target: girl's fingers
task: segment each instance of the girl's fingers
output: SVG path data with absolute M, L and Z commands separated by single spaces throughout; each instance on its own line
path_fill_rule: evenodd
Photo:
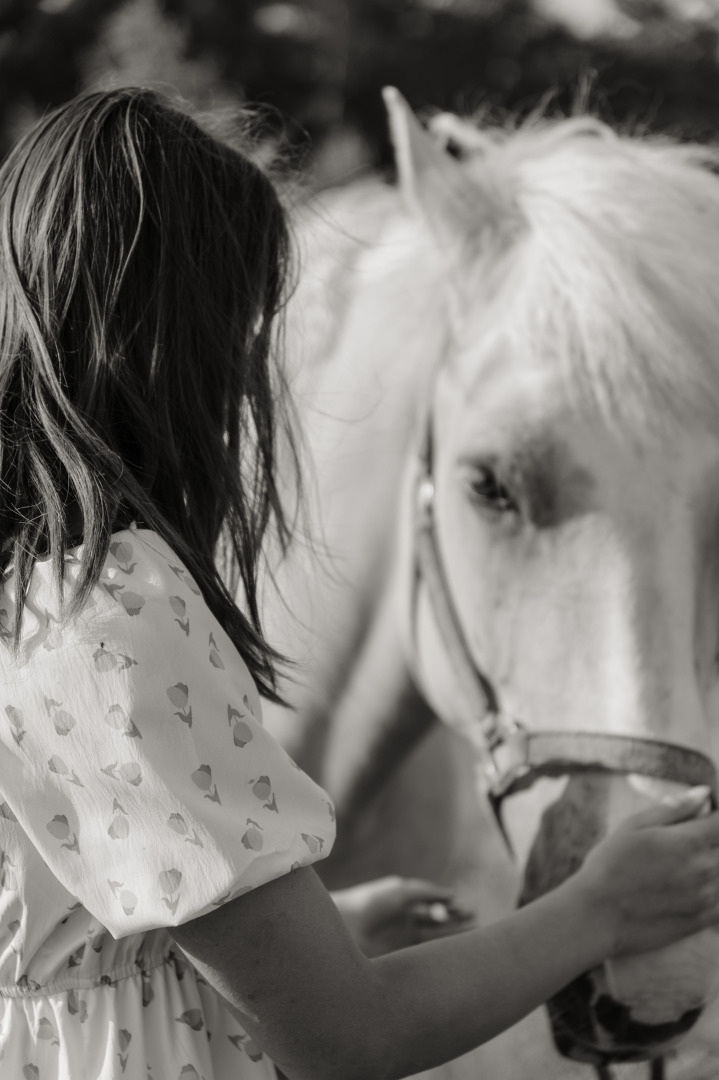
M 474 914 L 457 903 L 453 890 L 426 880 L 389 877 L 372 884 L 376 890 L 376 903 L 389 913 L 391 910 L 404 909 L 414 921 L 433 927 L 448 925 L 464 924 L 474 918 Z
M 658 911 L 664 911 L 667 917 L 673 916 L 693 918 L 714 910 L 719 904 L 719 868 L 716 862 L 716 853 L 712 853 L 714 862 L 709 861 L 704 854 L 693 860 L 688 861 L 682 873 L 681 886 L 665 891 L 663 900 L 658 906 Z
M 394 876 L 367 883 L 361 887 L 367 890 L 367 898 L 371 897 L 375 911 L 390 914 L 396 911 L 409 909 L 412 905 L 423 903 L 427 905 L 435 903 L 447 905 L 453 902 L 454 894 L 452 890 L 434 883 L 417 879 L 409 879 Z
M 376 923 L 401 917 L 424 921 L 428 924 L 438 924 L 449 920 L 469 917 L 471 913 L 463 911 L 456 903 L 453 890 L 426 880 L 405 878 L 398 876 L 388 876 L 332 893 L 335 902 L 346 917 L 348 911 Z
M 719 899 L 713 903 L 698 909 L 696 907 L 691 913 L 668 916 L 665 924 L 673 928 L 676 924 L 678 938 L 688 936 L 719 925 Z
M 458 903 L 452 890 L 421 879 L 403 879 L 405 901 L 413 919 L 426 925 L 436 927 L 464 926 L 475 918 L 474 912 L 464 907 Z
M 636 828 L 675 824 L 694 819 L 704 811 L 710 809 L 711 803 L 711 789 L 707 786 L 696 786 L 680 796 L 667 799 L 631 816 L 625 823 L 625 827 Z
M 421 924 L 437 928 L 446 927 L 466 927 L 467 923 L 474 921 L 474 913 L 459 906 L 454 902 L 435 901 L 431 902 L 421 901 L 415 903 L 409 908 L 412 918 Z

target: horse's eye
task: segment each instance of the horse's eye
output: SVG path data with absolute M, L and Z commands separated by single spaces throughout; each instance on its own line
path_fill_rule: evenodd
M 498 479 L 492 469 L 486 466 L 475 466 L 467 480 L 468 487 L 475 500 L 485 507 L 501 513 L 516 512 L 518 507 L 508 490 Z

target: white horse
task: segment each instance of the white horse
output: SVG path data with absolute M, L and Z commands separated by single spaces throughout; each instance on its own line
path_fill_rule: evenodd
M 666 141 L 623 137 L 588 116 L 486 132 L 446 114 L 423 131 L 396 90 L 386 94 L 399 172 L 399 191 L 374 181 L 351 186 L 310 207 L 298 229 L 304 248 L 303 273 L 290 320 L 291 378 L 315 471 L 308 496 L 321 551 L 299 548 L 276 572 L 282 605 L 268 589 L 267 616 L 273 644 L 301 660 L 298 678 L 285 686 L 298 714 L 268 710 L 268 725 L 338 800 L 340 828 L 336 854 L 325 869 L 331 887 L 394 871 L 450 881 L 486 923 L 570 873 L 596 838 L 628 812 L 682 783 L 703 779 L 702 765 L 719 754 L 719 194 L 715 151 Z M 593 973 L 555 1006 L 570 1052 L 602 1061 L 664 1057 L 670 1080 L 717 1080 L 719 1068 L 719 933 L 710 930 L 680 945 Z M 592 1068 L 559 1055 L 543 1010 L 485 1047 L 427 1077 L 499 1080 L 591 1080 Z M 506 719 L 519 719 L 529 732 L 558 732 L 524 791 L 506 799 L 502 813 L 517 856 L 513 861 L 478 786 L 486 787 L 488 727 L 508 735 L 511 752 L 527 749 Z M 417 545 L 429 512 L 433 565 L 418 568 Z M 646 1077 L 646 1064 L 612 1065 L 616 1077 Z M 437 610 L 436 588 L 448 599 L 449 610 Z

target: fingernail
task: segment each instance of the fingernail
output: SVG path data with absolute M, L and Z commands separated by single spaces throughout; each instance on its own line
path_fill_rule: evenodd
M 412 916 L 419 921 L 428 922 L 439 923 L 448 921 L 449 917 L 447 904 L 438 901 L 433 903 L 423 902 L 419 902 L 412 905 L 411 910 Z
M 451 922 L 462 922 L 474 918 L 474 914 L 450 902 L 436 901 L 429 903 L 419 903 L 412 906 L 412 914 L 417 920 L 438 925 L 442 925 Z
M 681 801 L 689 801 L 697 803 L 700 803 L 711 798 L 711 788 L 707 785 L 698 785 L 690 789 L 681 797 Z
M 427 916 L 431 921 L 439 924 L 449 922 L 451 917 L 449 905 L 439 900 L 428 905 Z

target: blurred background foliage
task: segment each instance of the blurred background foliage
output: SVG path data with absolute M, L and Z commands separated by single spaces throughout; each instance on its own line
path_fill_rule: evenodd
M 31 119 L 84 88 L 138 82 L 175 88 L 201 108 L 219 109 L 249 100 L 268 107 L 268 135 L 300 148 L 316 187 L 337 182 L 389 160 L 386 128 L 379 91 L 387 83 L 398 86 L 418 110 L 435 108 L 502 117 L 507 111 L 522 115 L 540 106 L 565 112 L 586 105 L 602 117 L 641 130 L 662 131 L 697 140 L 715 140 L 719 115 L 719 0 L 301 0 L 0 0 L 0 154 Z

